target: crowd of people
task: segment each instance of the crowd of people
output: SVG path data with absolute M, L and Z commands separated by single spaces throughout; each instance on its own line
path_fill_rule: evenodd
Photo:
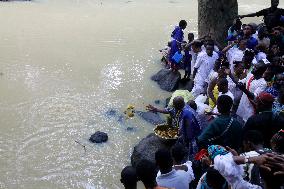
M 190 91 L 193 97 L 190 101 L 185 102 L 182 96 L 175 97 L 171 106 L 162 109 L 149 105 L 148 110 L 171 115 L 173 127 L 178 127 L 179 131 L 177 142 L 172 146 L 171 150 L 165 149 L 159 149 L 155 154 L 155 163 L 145 159 L 141 160 L 135 167 L 127 166 L 121 171 L 121 181 L 126 189 L 136 189 L 138 180 L 142 181 L 146 189 L 164 189 L 168 188 L 185 189 L 262 189 L 277 189 L 284 188 L 284 10 L 277 7 L 280 2 L 276 0 L 272 0 L 271 7 L 252 14 L 239 16 L 228 30 L 225 48 L 222 48 L 210 35 L 195 40 L 192 33 L 188 33 L 188 41 L 184 41 L 184 30 L 187 26 L 186 20 L 181 20 L 171 35 L 172 39 L 169 43 L 167 48 L 161 50 L 166 67 L 174 72 L 184 69 L 184 80 L 193 82 L 193 87 Z M 241 19 L 248 16 L 264 16 L 264 23 L 258 25 L 254 23 L 243 24 Z

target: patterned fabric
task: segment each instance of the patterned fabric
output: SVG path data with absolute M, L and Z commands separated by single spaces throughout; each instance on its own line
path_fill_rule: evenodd
M 271 86 L 270 86 L 266 88 L 265 91 L 266 92 L 271 94 L 271 96 L 272 94 L 275 99 L 278 95 L 278 91 L 275 87 Z
M 225 148 L 219 145 L 212 145 L 208 147 L 208 153 L 210 157 L 212 160 L 218 155 L 226 155 L 228 152 Z
M 282 112 L 283 114 L 284 110 L 284 104 L 279 103 L 281 102 L 275 101 L 273 104 L 273 106 L 272 111 L 275 116 L 277 116 Z

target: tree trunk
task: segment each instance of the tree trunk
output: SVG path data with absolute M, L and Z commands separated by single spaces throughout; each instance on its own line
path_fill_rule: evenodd
M 238 13 L 238 4 L 237 0 L 198 0 L 198 31 L 199 37 L 202 37 L 206 35 L 211 35 L 211 37 L 217 41 L 221 46 L 225 46 L 225 38 L 227 37 L 227 33 L 228 29 L 232 24 L 234 19 L 237 17 Z

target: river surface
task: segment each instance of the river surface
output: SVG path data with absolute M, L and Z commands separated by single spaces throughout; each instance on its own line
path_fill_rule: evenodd
M 130 156 L 133 146 L 142 138 L 153 130 L 153 126 L 147 123 L 136 116 L 131 119 L 125 119 L 123 112 L 129 104 L 133 104 L 136 110 L 144 110 L 146 105 L 158 99 L 165 100 L 171 93 L 161 91 L 156 84 L 149 79 L 151 75 L 158 71 L 161 67 L 159 49 L 164 47 L 175 24 L 181 19 L 185 19 L 189 22 L 187 30 L 197 33 L 197 1 L 189 0 L 101 0 L 37 0 L 35 1 L 22 1 L 0 2 L 0 21 L 1 25 L 0 34 L 0 188 L 18 189 L 75 188 L 88 188 L 101 189 L 123 188 L 119 181 L 121 169 L 130 163 Z M 265 8 L 270 1 L 258 0 L 244 1 L 239 1 L 240 13 L 247 13 Z M 88 138 L 97 130 L 107 132 L 110 140 L 104 144 L 90 144 Z M 253 20 L 259 21 L 260 17 Z

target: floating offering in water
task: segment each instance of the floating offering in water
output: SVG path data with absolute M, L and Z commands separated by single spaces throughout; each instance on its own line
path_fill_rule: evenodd
M 134 107 L 135 109 L 134 105 L 129 104 L 127 107 L 127 108 L 124 112 L 125 115 L 126 113 L 126 117 L 129 118 L 134 117 L 135 112 Z

